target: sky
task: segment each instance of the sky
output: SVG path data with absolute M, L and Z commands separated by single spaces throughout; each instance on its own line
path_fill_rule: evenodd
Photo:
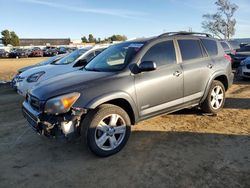
M 20 38 L 65 38 L 78 39 L 91 33 L 97 38 L 101 38 L 108 37 L 114 34 L 120 34 L 125 35 L 129 38 L 146 37 L 153 36 L 170 31 L 182 31 L 192 29 L 193 31 L 202 32 L 201 23 L 203 14 L 216 12 L 215 0 L 0 0 L 1 19 L 0 20 L 0 31 L 7 29 L 15 31 Z M 250 0 L 230 0 L 240 6 L 235 15 L 237 21 L 235 38 L 239 38 L 250 37 Z

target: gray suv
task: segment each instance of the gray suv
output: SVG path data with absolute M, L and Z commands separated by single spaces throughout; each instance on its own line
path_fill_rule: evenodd
M 85 142 L 91 151 L 99 156 L 105 157 L 116 153 L 124 147 L 129 137 L 131 131 L 130 126 L 140 121 L 163 114 L 180 110 L 185 108 L 200 107 L 205 113 L 218 113 L 225 103 L 225 91 L 232 85 L 233 77 L 230 62 L 219 41 L 207 34 L 197 33 L 179 32 L 175 33 L 166 33 L 156 37 L 139 39 L 125 42 L 114 45 L 105 50 L 97 56 L 82 70 L 58 76 L 40 83 L 29 92 L 23 104 L 23 113 L 29 124 L 35 131 L 49 137 L 72 139 L 79 136 L 84 144 Z

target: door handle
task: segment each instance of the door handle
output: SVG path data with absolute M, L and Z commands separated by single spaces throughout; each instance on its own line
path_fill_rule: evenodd
M 173 74 L 174 76 L 178 77 L 183 73 L 180 71 L 175 71 Z
M 211 69 L 213 68 L 213 64 L 208 64 L 207 67 Z

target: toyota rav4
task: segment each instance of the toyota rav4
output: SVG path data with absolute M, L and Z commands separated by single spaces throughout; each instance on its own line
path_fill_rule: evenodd
M 131 131 L 130 126 L 149 118 L 187 108 L 198 107 L 206 113 L 217 114 L 225 103 L 225 92 L 232 85 L 233 77 L 229 57 L 225 53 L 219 41 L 207 34 L 201 33 L 175 32 L 177 33 L 166 33 L 156 37 L 139 39 L 128 41 L 111 46 L 93 59 L 84 69 L 58 76 L 41 82 L 28 93 L 23 104 L 23 113 L 29 124 L 35 131 L 49 137 L 72 139 L 79 136 L 83 142 L 87 144 L 91 151 L 99 156 L 105 157 L 116 153 L 122 149 L 127 142 Z

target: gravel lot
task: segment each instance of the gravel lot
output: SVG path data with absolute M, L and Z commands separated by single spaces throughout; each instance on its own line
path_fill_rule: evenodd
M 119 154 L 106 158 L 99 158 L 93 155 L 77 141 L 70 143 L 66 143 L 38 136 L 29 128 L 21 112 L 21 104 L 23 99 L 8 87 L 0 87 L 0 183 L 0 187 L 100 187 L 214 187 L 250 187 L 250 81 L 242 81 L 235 83 L 227 93 L 227 99 L 225 107 L 217 116 L 205 116 L 198 110 L 185 110 L 173 114 L 161 116 L 138 124 L 134 128 L 127 146 Z

